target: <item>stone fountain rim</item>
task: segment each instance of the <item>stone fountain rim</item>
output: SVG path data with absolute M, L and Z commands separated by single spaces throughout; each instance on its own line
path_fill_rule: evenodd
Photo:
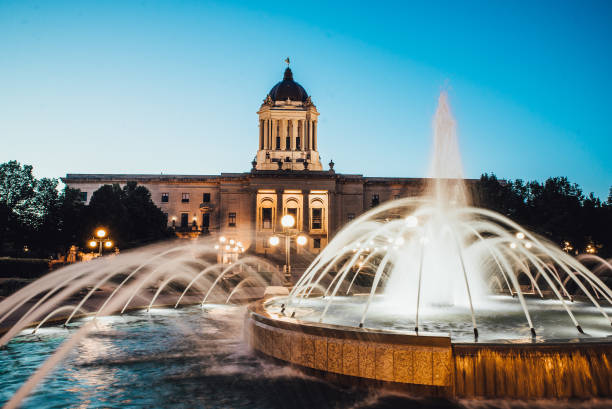
M 550 340 L 532 340 L 528 338 L 518 339 L 508 339 L 490 340 L 479 342 L 453 341 L 449 335 L 430 332 L 422 332 L 416 333 L 408 331 L 386 330 L 367 328 L 362 328 L 300 320 L 295 318 L 270 313 L 265 309 L 266 305 L 285 296 L 276 296 L 255 301 L 247 306 L 248 313 L 252 319 L 267 325 L 292 331 L 299 331 L 306 334 L 331 338 L 351 339 L 360 340 L 367 339 L 383 343 L 436 346 L 445 347 L 449 346 L 467 350 L 477 350 L 481 348 L 505 349 L 509 348 L 516 349 L 559 349 L 566 350 L 570 348 L 580 349 L 585 348 L 612 348 L 612 337 L 554 339 Z

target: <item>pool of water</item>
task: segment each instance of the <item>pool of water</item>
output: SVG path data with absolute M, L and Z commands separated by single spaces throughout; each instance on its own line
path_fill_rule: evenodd
M 578 301 L 566 303 L 585 332 L 583 335 L 578 332 L 562 303 L 558 300 L 527 298 L 526 302 L 539 342 L 566 340 L 579 340 L 585 342 L 607 340 L 612 343 L 612 328 L 608 319 L 592 304 Z M 520 342 L 531 342 L 531 332 L 524 312 L 517 298 L 500 295 L 494 295 L 476 301 L 474 306 L 476 323 L 479 331 L 479 341 L 503 342 L 507 341 Z M 434 333 L 438 335 L 450 336 L 453 342 L 472 342 L 474 337 L 471 313 L 468 306 L 446 306 L 441 304 L 436 306 L 425 306 L 419 310 L 419 331 Z M 402 305 L 394 305 L 382 296 L 375 296 L 368 312 L 364 327 L 374 329 L 400 331 L 413 333 L 415 326 L 415 311 Z M 367 300 L 367 295 L 335 297 L 322 322 L 330 324 L 357 327 L 361 319 Z M 286 309 L 286 314 L 291 315 L 295 311 L 294 318 L 317 323 L 330 298 L 313 297 L 296 301 Z M 288 304 L 286 298 L 277 298 L 266 304 L 266 310 L 272 313 L 280 313 L 282 304 Z M 612 317 L 612 307 L 608 306 L 602 308 L 607 315 Z
M 253 354 L 243 340 L 244 308 L 212 305 L 207 308 L 158 309 L 99 319 L 97 328 L 88 335 L 54 371 L 50 373 L 23 404 L 23 408 L 320 408 L 344 409 L 355 408 L 466 408 L 584 407 L 611 407 L 612 402 L 604 401 L 571 402 L 469 401 L 453 401 L 437 399 L 425 399 L 376 391 L 341 387 L 307 376 L 292 368 L 274 363 Z M 4 404 L 36 369 L 81 323 L 75 322 L 73 328 L 47 327 L 33 335 L 26 331 L 11 341 L 0 353 L 0 405 Z

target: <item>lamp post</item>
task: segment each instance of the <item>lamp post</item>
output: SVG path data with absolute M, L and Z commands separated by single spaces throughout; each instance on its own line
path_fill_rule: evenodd
M 292 233 L 291 230 L 295 225 L 295 218 L 290 214 L 285 214 L 281 219 L 281 224 L 283 227 L 283 232 L 278 234 L 285 237 L 285 250 L 286 260 L 284 268 L 286 278 L 289 283 L 291 280 L 291 253 L 290 244 L 291 238 L 297 236 L 296 243 L 300 246 L 307 244 L 307 237 L 303 235 L 298 235 L 298 233 Z M 275 247 L 281 242 L 278 236 L 272 236 L 269 240 L 270 244 Z
M 113 242 L 107 237 L 108 233 L 104 228 L 99 228 L 95 231 L 94 238 L 90 239 L 89 246 L 92 248 L 99 247 L 98 255 L 101 256 L 102 254 L 103 246 L 109 249 L 113 246 Z
M 233 239 L 229 239 L 224 236 L 221 236 L 218 241 L 220 242 L 216 245 L 215 244 L 215 249 L 219 250 L 220 254 L 221 262 L 222 267 L 225 263 L 225 257 L 226 253 L 230 255 L 230 258 L 234 258 L 235 253 L 237 259 L 239 254 L 245 252 L 245 249 L 242 243 Z M 231 264 L 232 260 L 228 263 Z

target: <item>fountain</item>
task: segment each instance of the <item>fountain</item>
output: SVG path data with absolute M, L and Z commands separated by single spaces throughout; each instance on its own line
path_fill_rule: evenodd
M 612 293 L 600 277 L 561 249 L 500 214 L 468 205 L 469 187 L 464 182 L 454 121 L 449 107 L 447 94 L 442 92 L 433 122 L 433 153 L 429 185 L 424 197 L 395 200 L 374 208 L 344 227 L 311 264 L 287 297 L 279 297 L 257 303 L 251 307 L 251 342 L 255 349 L 279 359 L 325 374 L 331 373 L 359 381 L 368 380 L 402 386 L 414 391 L 453 396 L 526 397 L 608 396 L 612 394 L 611 374 L 612 345 L 610 337 Z M 568 282 L 578 289 L 577 295 L 569 292 Z

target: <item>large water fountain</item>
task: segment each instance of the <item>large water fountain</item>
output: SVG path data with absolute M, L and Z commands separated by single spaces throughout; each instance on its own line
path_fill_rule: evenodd
M 424 197 L 395 200 L 374 208 L 345 227 L 316 258 L 288 295 L 258 304 L 253 309 L 253 342 L 256 348 L 269 355 L 313 369 L 357 378 L 424 387 L 430 392 L 460 396 L 511 396 L 522 397 L 611 395 L 612 351 L 610 320 L 612 293 L 605 283 L 578 260 L 551 243 L 496 212 L 468 206 L 469 186 L 464 183 L 454 120 L 451 114 L 446 93 L 442 93 L 433 122 L 433 155 L 428 189 Z M 578 296 L 571 294 L 568 288 L 577 289 Z

